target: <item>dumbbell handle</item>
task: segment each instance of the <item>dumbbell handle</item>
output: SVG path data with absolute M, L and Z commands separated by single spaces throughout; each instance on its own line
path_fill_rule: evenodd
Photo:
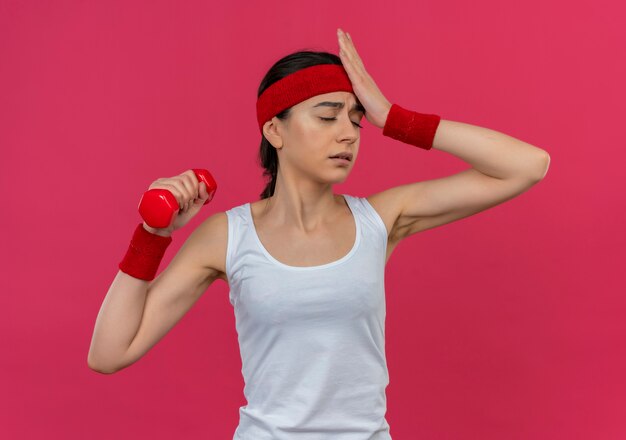
M 155 228 L 166 228 L 171 225 L 176 212 L 180 210 L 178 202 L 174 196 L 169 190 L 163 189 L 150 189 L 143 194 L 138 206 L 139 213 L 148 226 Z M 204 206 L 212 200 L 218 185 L 207 169 L 192 169 L 199 181 L 205 183 L 208 194 L 208 199 L 204 202 Z

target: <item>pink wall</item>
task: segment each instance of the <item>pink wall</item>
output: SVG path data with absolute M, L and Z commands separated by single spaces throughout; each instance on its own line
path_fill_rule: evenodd
M 395 251 L 387 267 L 387 352 L 390 375 L 387 418 L 395 439 L 626 439 L 626 305 L 624 283 L 624 86 L 624 9 L 618 1 L 490 1 L 376 2 L 320 0 L 315 2 L 83 1 L 28 2 L 0 1 L 0 187 L 4 207 L 0 256 L 2 353 L 0 437 L 15 439 L 232 438 L 240 405 L 245 404 L 234 318 L 226 284 L 217 280 L 182 321 L 140 361 L 115 375 L 101 375 L 87 368 L 86 358 L 96 315 L 139 218 L 136 208 L 139 198 L 153 180 L 196 167 L 208 167 L 220 185 L 214 201 L 175 237 L 160 268 L 164 268 L 193 229 L 210 214 L 256 199 L 264 184 L 256 161 L 259 139 L 255 116 L 255 96 L 260 79 L 275 60 L 296 49 L 309 48 L 337 52 L 336 27 L 349 31 L 370 73 L 388 99 L 413 109 L 503 132 L 549 151 L 552 161 L 547 177 L 528 192 L 493 209 L 407 239 Z M 465 163 L 440 151 L 427 152 L 382 136 L 381 131 L 364 120 L 358 166 L 336 192 L 363 196 L 396 185 L 448 175 L 466 168 Z M 394 165 L 383 162 L 393 154 Z

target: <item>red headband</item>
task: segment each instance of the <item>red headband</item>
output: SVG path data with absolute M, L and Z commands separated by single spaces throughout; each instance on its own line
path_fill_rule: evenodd
M 314 96 L 321 94 L 339 91 L 345 91 L 354 93 L 351 82 L 347 73 L 342 65 L 334 64 L 321 64 L 299 70 L 285 77 L 274 83 L 265 90 L 257 100 L 257 121 L 262 134 L 263 124 L 285 109 Z

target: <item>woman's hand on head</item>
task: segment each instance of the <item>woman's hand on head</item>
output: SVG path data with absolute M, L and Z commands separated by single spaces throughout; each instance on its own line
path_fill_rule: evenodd
M 392 104 L 384 96 L 372 78 L 365 69 L 362 61 L 349 34 L 345 33 L 339 28 L 337 32 L 340 50 L 339 53 L 342 63 L 350 79 L 354 92 L 358 99 L 365 109 L 365 118 L 372 124 L 382 129 L 384 127 L 386 119 Z

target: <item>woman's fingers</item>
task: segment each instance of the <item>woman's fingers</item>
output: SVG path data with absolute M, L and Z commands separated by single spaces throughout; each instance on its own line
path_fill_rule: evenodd
M 180 211 L 187 212 L 191 207 L 195 206 L 195 200 L 200 199 L 199 194 L 199 182 L 193 170 L 189 170 L 179 175 L 169 178 L 159 178 L 150 185 L 149 189 L 167 189 L 176 199 Z
M 339 29 L 338 34 L 339 43 L 341 48 L 340 55 L 342 51 L 343 54 L 350 62 L 354 64 L 355 69 L 363 71 L 361 73 L 365 71 L 364 65 L 360 57 L 357 52 L 353 42 L 348 36 L 348 34 Z
M 343 65 L 352 80 L 356 79 L 358 73 L 355 67 L 356 67 L 347 47 L 345 40 L 345 35 L 338 33 L 338 37 L 340 46 L 340 57 L 342 60 Z
M 378 127 L 383 129 L 389 107 L 392 105 L 384 96 L 369 73 L 366 70 L 362 61 L 350 36 L 339 28 L 337 31 L 340 49 L 340 58 L 353 86 L 354 93 L 366 110 L 365 116 L 369 122 Z

